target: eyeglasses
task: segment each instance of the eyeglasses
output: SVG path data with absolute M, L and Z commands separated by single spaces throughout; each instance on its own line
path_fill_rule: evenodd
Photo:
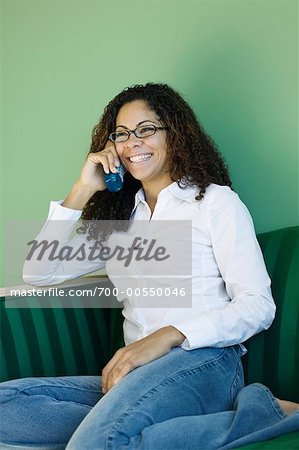
M 144 138 L 155 134 L 157 130 L 162 130 L 167 128 L 165 127 L 160 127 L 150 124 L 152 125 L 142 125 L 138 126 L 135 130 L 122 130 L 113 132 L 109 135 L 109 139 L 114 142 L 123 142 L 128 140 L 130 136 L 131 132 L 132 133 L 138 138 Z

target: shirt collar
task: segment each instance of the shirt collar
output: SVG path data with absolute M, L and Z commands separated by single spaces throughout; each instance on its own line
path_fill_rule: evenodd
M 168 192 L 176 197 L 180 199 L 191 203 L 194 199 L 197 194 L 198 194 L 199 190 L 198 186 L 188 186 L 185 188 L 180 188 L 175 180 L 174 182 L 169 185 L 161 191 L 159 195 L 163 192 L 167 195 Z M 134 212 L 140 202 L 144 202 L 145 200 L 145 195 L 143 189 L 144 188 L 140 188 L 135 195 L 135 204 L 131 216 Z M 183 185 L 183 181 L 182 179 L 182 183 Z

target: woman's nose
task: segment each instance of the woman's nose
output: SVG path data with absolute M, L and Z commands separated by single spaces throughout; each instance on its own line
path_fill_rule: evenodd
M 125 143 L 125 146 L 129 148 L 129 147 L 133 147 L 138 146 L 142 143 L 141 139 L 135 136 L 134 133 L 130 133 L 130 135 L 128 139 Z

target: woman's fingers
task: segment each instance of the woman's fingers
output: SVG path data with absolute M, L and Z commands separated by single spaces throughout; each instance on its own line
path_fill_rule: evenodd
M 102 372 L 102 388 L 103 394 L 107 392 L 119 381 L 135 368 L 138 366 L 136 355 L 128 348 L 125 347 L 118 350 L 113 357 L 104 368 Z
M 93 153 L 89 154 L 87 160 L 90 161 L 96 165 L 102 165 L 104 171 L 107 175 L 110 171 L 114 171 L 115 165 L 113 164 L 114 160 L 114 156 L 112 154 L 99 152 L 100 153 Z
M 109 141 L 108 141 L 105 146 L 103 152 L 107 151 L 110 158 L 113 159 L 113 167 L 114 166 L 118 166 L 120 163 L 119 157 L 116 150 L 114 143 L 112 143 Z M 113 155 L 113 158 L 112 157 Z
M 107 381 L 107 385 L 106 387 L 107 391 L 108 391 L 123 378 L 135 368 L 134 363 L 130 360 L 128 359 L 120 362 L 109 374 Z
M 101 191 L 107 189 L 106 183 L 105 182 L 104 175 L 110 172 L 117 173 L 117 168 L 116 168 L 119 164 L 119 158 L 115 148 L 114 144 L 109 141 L 106 144 L 104 149 L 98 152 L 94 152 L 88 153 L 85 163 L 81 171 L 79 182 L 84 186 L 88 186 L 95 191 Z
M 103 150 L 104 151 L 108 150 L 109 151 L 115 156 L 116 160 L 120 159 L 119 158 L 114 144 L 109 141 L 108 141 L 105 146 Z
M 90 153 L 87 158 L 87 161 L 89 161 L 96 165 L 102 165 L 104 172 L 108 174 L 109 172 L 109 162 L 106 155 L 101 154 L 97 153 Z
M 120 350 L 117 350 L 113 357 L 111 359 L 103 369 L 102 372 L 102 389 L 105 394 L 109 389 L 108 388 L 108 380 L 112 370 L 116 366 L 123 356 L 123 354 L 122 349 L 118 349 Z
M 115 156 L 111 152 L 107 154 L 108 161 L 109 165 L 109 170 L 114 173 L 117 173 L 118 170 L 117 170 L 115 162 L 116 160 Z
M 102 151 L 98 152 L 91 153 L 88 155 L 88 159 L 96 164 L 102 164 L 104 170 L 108 175 L 109 171 L 110 171 L 114 173 L 117 173 L 117 167 L 120 163 L 119 158 L 116 151 L 114 147 L 114 145 L 108 145 Z

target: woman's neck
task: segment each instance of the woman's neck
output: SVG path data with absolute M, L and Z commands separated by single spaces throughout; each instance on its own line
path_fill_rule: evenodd
M 161 178 L 160 177 L 158 181 L 151 182 L 151 181 L 146 182 L 142 182 L 142 186 L 144 191 L 145 197 L 145 199 L 150 208 L 152 213 L 153 213 L 157 200 L 159 194 L 162 190 L 174 182 L 173 181 L 168 175 L 165 177 Z

